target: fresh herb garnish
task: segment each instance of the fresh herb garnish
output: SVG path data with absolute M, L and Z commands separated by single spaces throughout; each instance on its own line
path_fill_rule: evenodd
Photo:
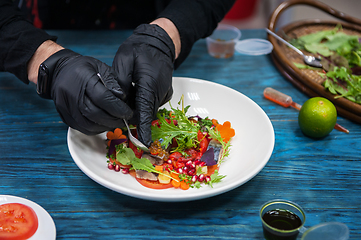
M 172 120 L 175 120 L 177 123 L 177 127 L 173 121 L 166 121 L 166 115 L 157 114 L 159 121 L 160 127 L 156 126 L 152 126 L 151 130 L 152 132 L 152 137 L 153 141 L 159 139 L 163 140 L 161 144 L 165 149 L 171 144 L 174 138 L 176 141 L 178 146 L 174 151 L 182 152 L 186 149 L 196 147 L 198 142 L 197 137 L 197 133 L 200 128 L 198 124 L 190 121 L 186 115 L 189 105 L 185 109 L 182 101 L 182 110 L 176 109 L 171 106 L 172 112 Z
M 322 58 L 321 62 L 326 74 L 320 73 L 321 76 L 325 78 L 323 86 L 333 94 L 339 94 L 335 98 L 344 97 L 349 100 L 356 103 L 361 104 L 361 77 L 356 69 L 359 69 L 361 65 L 361 36 L 349 35 L 343 32 L 341 24 L 330 30 L 321 31 L 306 35 L 300 37 L 292 40 L 292 44 L 296 45 L 300 48 L 312 53 L 319 54 Z M 304 66 L 295 64 L 299 68 L 305 68 Z
M 223 175 L 220 175 L 218 172 L 218 170 L 214 170 L 216 171 L 211 175 L 211 179 L 208 183 L 207 181 L 208 186 L 209 184 L 212 188 L 213 186 L 214 183 L 218 183 L 222 181 L 221 180 L 227 176 Z

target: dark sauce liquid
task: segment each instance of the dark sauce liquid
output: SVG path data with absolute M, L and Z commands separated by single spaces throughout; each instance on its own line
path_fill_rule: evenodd
M 287 210 L 281 209 L 274 209 L 276 210 L 271 210 L 265 213 L 262 217 L 262 218 L 268 225 L 280 230 L 291 230 L 299 228 L 302 224 L 302 222 L 300 218 L 295 214 L 294 213 Z M 264 237 L 268 240 L 293 240 L 297 238 L 298 232 L 299 231 L 295 231 L 295 233 L 287 235 L 288 236 L 279 236 L 281 235 L 263 227 Z

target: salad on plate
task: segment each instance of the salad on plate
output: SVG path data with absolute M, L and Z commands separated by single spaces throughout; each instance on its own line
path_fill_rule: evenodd
M 160 109 L 157 114 L 157 119 L 152 122 L 151 128 L 153 141 L 149 149 L 149 153 L 143 151 L 134 146 L 127 138 L 123 129 L 118 128 L 113 131 L 107 132 L 107 145 L 108 151 L 107 155 L 108 163 L 107 167 L 111 170 L 125 174 L 129 174 L 135 178 L 139 183 L 145 187 L 156 189 L 178 188 L 184 190 L 191 188 L 199 188 L 206 185 L 213 187 L 214 184 L 223 180 L 226 176 L 219 174 L 218 170 L 229 153 L 231 145 L 231 140 L 235 135 L 235 130 L 231 127 L 231 123 L 228 120 L 221 124 L 215 119 L 211 119 L 208 117 L 203 118 L 199 116 L 187 116 L 187 111 L 190 106 L 184 107 L 184 95 L 177 104 L 182 108 Z M 137 137 L 136 127 L 132 126 L 131 133 Z

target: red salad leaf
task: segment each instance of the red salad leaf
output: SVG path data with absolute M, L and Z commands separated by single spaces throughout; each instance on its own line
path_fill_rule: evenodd
M 108 152 L 109 156 L 113 154 L 115 154 L 115 146 L 123 143 L 127 141 L 127 139 L 112 139 L 114 140 L 109 140 L 111 141 L 110 144 Z
M 212 147 L 210 147 L 202 156 L 200 160 L 201 161 L 202 161 L 206 163 L 206 166 L 212 166 L 217 164 L 217 163 L 214 159 L 214 148 Z

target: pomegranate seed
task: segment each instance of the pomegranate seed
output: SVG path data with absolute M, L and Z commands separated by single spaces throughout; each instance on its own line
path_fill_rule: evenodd
M 172 160 L 170 159 L 168 159 L 167 163 L 172 164 Z
M 195 165 L 199 165 L 201 161 L 200 160 L 196 160 L 194 163 Z
M 193 162 L 192 165 L 189 167 L 195 169 L 196 167 L 196 166 Z
M 205 178 L 204 174 L 200 174 L 198 177 L 198 181 L 201 182 L 202 182 L 206 179 Z
M 192 169 L 191 169 L 186 173 L 191 176 L 195 175 L 196 171 L 194 168 Z
M 113 170 L 114 169 L 114 165 L 112 163 L 108 163 L 108 169 Z
M 212 179 L 211 178 L 210 176 L 206 176 L 205 179 L 206 182 L 208 182 Z
M 190 159 L 187 163 L 186 161 L 186 166 L 188 166 L 188 167 L 192 165 L 192 161 Z
M 200 167 L 205 166 L 206 163 L 202 161 L 199 163 L 199 166 L 202 166 Z
M 196 182 L 198 178 L 198 176 L 196 175 L 194 175 L 191 180 L 192 182 Z
M 122 168 L 122 173 L 124 174 L 128 174 L 129 173 L 129 169 L 127 168 Z
M 177 170 L 179 174 L 182 174 L 183 172 L 182 168 L 178 168 L 178 170 Z
M 188 172 L 189 169 L 186 165 L 185 167 L 182 168 L 184 169 L 182 169 L 184 173 Z
M 114 171 L 119 172 L 120 170 L 120 166 L 117 164 L 116 166 L 115 164 Z

